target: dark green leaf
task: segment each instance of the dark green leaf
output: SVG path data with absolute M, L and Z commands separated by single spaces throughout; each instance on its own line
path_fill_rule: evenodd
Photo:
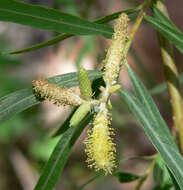
M 170 19 L 166 16 L 154 5 L 153 4 L 151 8 L 153 13 L 155 17 L 156 18 L 160 20 L 167 25 L 172 26 L 172 28 L 175 28 L 176 27 Z
M 72 148 L 76 141 L 79 136 L 84 128 L 89 122 L 91 118 L 92 117 L 88 115 L 79 125 L 75 127 L 71 127 L 62 135 L 53 152 L 42 173 L 34 190 L 52 190 L 54 187 L 66 163 L 71 152 Z
M 30 26 L 46 30 L 49 30 L 57 32 L 62 32 L 71 34 L 82 35 L 102 35 L 105 37 L 110 38 L 113 32 L 113 29 L 107 26 L 94 23 L 90 22 L 86 20 L 57 10 L 39 6 L 31 5 L 17 1 L 13 0 L 1 0 L 0 3 L 0 20 L 3 21 L 9 22 L 13 22 Z
M 0 122 L 1 122 L 7 119 L 14 114 L 22 111 L 32 106 L 40 103 L 40 100 L 37 99 L 34 94 L 32 88 L 26 88 L 28 89 L 23 89 L 10 94 L 4 97 L 0 98 Z M 62 75 L 59 75 L 48 79 L 48 81 L 56 84 L 59 86 L 65 86 L 69 88 L 73 86 L 77 86 L 78 84 L 78 79 L 76 71 L 75 73 L 70 73 Z M 90 79 L 93 80 L 101 77 L 102 75 L 102 73 L 98 71 L 88 71 Z
M 128 9 L 117 12 L 114 13 L 106 16 L 102 18 L 100 18 L 94 21 L 95 23 L 102 24 L 110 22 L 110 21 L 115 19 L 118 18 L 118 17 L 121 13 L 125 13 L 129 15 L 130 14 L 131 14 L 140 10 L 142 6 L 141 5 L 130 9 Z
M 17 54 L 27 52 L 38 49 L 49 46 L 53 45 L 70 37 L 74 35 L 70 34 L 62 34 L 64 35 L 59 35 L 50 40 L 49 40 L 45 42 L 40 43 L 24 49 L 14 51 L 10 52 L 5 53 L 7 54 Z M 103 24 L 115 19 L 122 13 L 131 14 L 137 11 L 142 7 L 140 6 L 137 7 L 117 12 L 112 14 L 96 20 L 95 22 L 94 20 L 94 23 L 101 24 Z M 5 54 L 4 52 L 3 54 Z
M 173 27 L 171 28 L 175 29 L 181 33 L 182 33 L 173 23 L 169 18 L 165 15 L 154 5 L 152 6 L 152 10 L 156 19 L 159 20 L 160 20 L 164 23 L 170 27 Z M 182 51 L 180 47 L 177 46 L 177 48 L 180 50 L 178 51 Z
M 183 52 L 183 33 L 175 27 L 173 27 L 173 26 L 169 24 L 170 25 L 165 24 L 165 22 L 163 22 L 160 20 L 159 19 L 148 16 L 145 16 L 146 21 L 147 21 L 161 34 L 166 38 L 172 42 L 178 49 L 182 54 Z
M 39 49 L 41 48 L 50 46 L 55 44 L 59 42 L 72 36 L 74 35 L 68 34 L 62 34 L 64 35 L 59 35 L 50 40 L 48 40 L 48 41 L 37 44 L 30 47 L 19 50 L 17 50 L 10 52 L 4 52 L 1 54 L 18 54 L 28 52 Z
M 157 126 L 159 125 L 162 127 L 157 127 L 162 134 L 163 132 L 165 137 L 167 140 L 172 137 L 171 136 L 170 132 L 165 122 L 161 116 L 161 115 L 154 102 L 151 96 L 146 88 L 134 71 L 131 68 L 127 63 L 127 67 L 131 82 L 133 86 L 134 90 L 136 94 L 137 99 L 141 102 L 144 107 L 145 105 L 146 110 L 147 110 L 151 117 L 154 121 L 153 121 Z M 174 145 L 175 148 L 177 148 L 175 143 L 174 140 L 172 146 Z
M 168 167 L 175 178 L 180 187 L 183 188 L 183 173 L 180 168 L 183 168 L 183 159 L 179 152 L 177 147 L 175 143 L 165 122 L 161 116 L 152 98 L 145 87 L 136 74 L 130 67 L 128 64 L 126 64 L 131 81 L 137 97 L 136 99 L 129 93 L 127 91 L 123 92 L 123 96 L 132 111 L 142 125 L 146 133 L 157 150 L 158 151 Z M 182 161 L 182 165 L 180 167 L 180 165 Z
M 134 181 L 140 178 L 141 177 L 134 174 L 122 172 L 115 172 L 113 175 L 117 177 L 120 183 L 124 183 Z
M 151 113 L 147 110 L 146 106 L 125 89 L 120 89 L 119 92 L 120 95 L 127 104 L 132 112 L 136 117 L 142 126 L 146 134 L 149 138 L 156 149 L 160 154 L 163 159 L 175 178 L 181 189 L 183 189 L 183 159 L 178 150 L 171 136 L 166 136 L 166 132 L 167 133 L 161 125 L 161 121 L 157 122 L 154 122 L 154 120 L 152 117 Z

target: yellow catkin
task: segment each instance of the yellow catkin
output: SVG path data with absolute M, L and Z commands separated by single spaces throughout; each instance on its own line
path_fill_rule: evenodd
M 59 87 L 54 84 L 50 83 L 48 83 L 45 79 L 39 78 L 40 79 L 33 80 L 32 83 L 34 87 L 35 93 L 42 98 L 50 101 L 59 106 L 62 105 L 70 105 L 75 106 L 80 105 L 85 102 L 85 101 L 80 98 L 72 89 L 69 89 L 65 87 Z
M 112 139 L 111 135 L 115 134 L 114 133 L 113 131 L 114 130 L 109 127 L 110 122 L 110 118 L 104 111 L 100 111 L 96 116 L 94 120 L 92 129 L 88 130 L 88 136 L 85 140 L 84 142 L 86 146 L 85 152 L 86 152 L 88 157 L 86 161 L 88 162 L 90 168 L 95 168 L 96 171 L 101 170 L 105 171 L 106 176 L 109 172 L 111 174 L 114 168 L 116 167 L 115 162 L 115 155 L 116 149 L 115 145 L 112 141 Z
M 128 17 L 126 14 L 122 13 L 116 21 L 115 25 L 114 26 L 114 32 L 110 46 L 107 52 L 107 54 L 105 60 L 104 59 L 105 69 L 104 80 L 106 84 L 110 86 L 115 84 L 117 81 L 120 69 L 122 63 L 123 55 L 123 50 L 124 50 L 127 38 Z

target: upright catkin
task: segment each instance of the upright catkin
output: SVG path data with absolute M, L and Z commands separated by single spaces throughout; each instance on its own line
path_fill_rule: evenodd
M 115 84 L 117 81 L 119 74 L 120 69 L 122 64 L 122 60 L 124 57 L 123 52 L 126 44 L 128 31 L 128 16 L 125 14 L 121 14 L 117 20 L 114 26 L 114 32 L 110 46 L 107 52 L 107 53 L 106 57 L 104 61 L 105 67 L 104 80 L 106 84 L 106 85 L 110 86 Z

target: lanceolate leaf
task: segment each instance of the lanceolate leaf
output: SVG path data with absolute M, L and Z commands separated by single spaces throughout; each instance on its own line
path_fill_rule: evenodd
M 3 53 L 6 54 L 17 54 L 31 51 L 45 47 L 53 45 L 68 38 L 74 36 L 71 34 L 62 34 L 64 35 L 59 35 L 50 40 L 48 40 L 48 41 L 37 44 L 30 47 L 19 50 L 16 50 L 11 52 Z M 122 13 L 131 14 L 137 11 L 142 7 L 140 6 L 137 7 L 117 12 L 110 15 L 108 15 L 102 18 L 95 20 L 94 23 L 101 24 L 103 24 L 115 19 Z
M 60 176 L 66 162 L 67 161 L 73 146 L 84 128 L 89 122 L 91 118 L 92 117 L 88 115 L 84 120 L 84 121 L 77 126 L 73 127 L 71 127 L 62 135 L 60 140 L 57 144 L 49 160 L 46 165 L 34 190 L 52 190 L 56 183 L 59 177 Z
M 118 16 L 122 13 L 126 13 L 127 15 L 131 14 L 140 10 L 142 6 L 141 5 L 130 9 L 128 9 L 117 12 L 114 13 L 106 16 L 102 18 L 100 18 L 94 21 L 95 23 L 102 24 L 107 23 L 117 18 L 118 18 Z
M 143 128 L 145 132 L 151 141 L 154 146 L 160 154 L 163 159 L 168 167 L 175 178 L 181 189 L 183 189 L 183 159 L 179 152 L 177 147 L 175 143 L 165 122 L 159 112 L 152 98 L 146 88 L 136 74 L 130 67 L 127 63 L 126 67 L 127 66 L 128 71 L 134 90 L 136 94 L 136 98 L 127 91 L 123 89 L 119 91 L 119 92 L 121 96 L 125 101 L 128 105 L 130 109 L 139 121 Z
M 153 13 L 155 17 L 156 18 L 160 20 L 167 25 L 172 26 L 172 28 L 175 28 L 176 27 L 170 19 L 166 16 L 154 5 L 153 4 L 151 8 Z
M 177 147 L 175 147 L 172 137 L 166 137 L 166 132 L 165 130 L 163 134 L 163 129 L 161 129 L 161 124 L 155 123 L 154 120 L 144 104 L 142 103 L 130 93 L 124 89 L 122 91 L 122 88 L 119 92 L 120 95 L 127 104 L 128 104 L 129 108 L 136 117 L 142 126 L 146 134 L 149 138 L 156 149 L 160 154 L 163 159 L 175 178 L 181 189 L 183 189 L 183 159 L 179 152 Z
M 68 34 L 62 34 L 64 35 L 59 35 L 55 37 L 50 40 L 34 45 L 30 47 L 18 50 L 17 50 L 10 52 L 4 52 L 1 54 L 18 54 L 28 52 L 39 49 L 45 47 L 53 45 L 70 37 L 74 35 Z
M 7 119 L 13 115 L 14 114 L 22 111 L 32 106 L 40 103 L 40 100 L 35 97 L 34 93 L 32 88 L 26 88 L 28 89 L 23 89 L 10 94 L 4 97 L 0 98 L 0 122 L 1 122 Z M 75 73 L 70 73 L 62 75 L 58 75 L 58 76 L 47 79 L 50 80 L 48 81 L 56 84 L 59 86 L 65 86 L 69 88 L 73 86 L 77 86 L 78 84 L 78 79 L 76 71 Z M 102 73 L 98 71 L 88 71 L 90 79 L 93 80 L 101 77 L 102 75 Z
M 39 6 L 31 5 L 17 1 L 13 0 L 0 0 L 0 20 L 3 21 L 9 22 L 13 22 L 30 26 L 46 30 L 49 30 L 57 32 L 62 32 L 71 34 L 82 35 L 102 35 L 105 37 L 110 38 L 113 32 L 113 29 L 107 26 L 94 23 L 90 22 L 86 20 L 57 10 Z
M 167 23 L 163 22 L 160 20 L 159 19 L 148 16 L 145 16 L 146 21 L 147 21 L 160 33 L 166 38 L 172 42 L 178 49 L 182 54 L 183 52 L 183 33 L 175 27 L 174 27 L 170 24 L 168 25 Z
M 162 131 L 163 134 L 164 132 L 164 138 L 171 138 L 171 135 L 169 130 L 165 122 L 161 116 L 161 115 L 154 102 L 151 96 L 146 88 L 134 71 L 131 68 L 127 63 L 126 67 L 127 66 L 128 71 L 133 88 L 136 94 L 137 99 L 144 105 L 146 109 L 151 116 L 152 120 L 153 119 L 156 126 L 160 125 L 162 127 L 158 128 L 157 126 L 158 130 Z M 176 143 L 175 145 L 174 140 L 172 145 L 176 148 Z

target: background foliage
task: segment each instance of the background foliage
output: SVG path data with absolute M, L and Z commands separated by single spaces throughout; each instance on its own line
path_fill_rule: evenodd
M 12 184 L 15 189 L 35 190 L 64 189 L 146 189 L 183 189 L 183 159 L 171 134 L 175 135 L 171 110 L 162 68 L 156 36 L 157 31 L 174 45 L 178 69 L 182 71 L 183 35 L 181 25 L 182 13 L 179 6 L 167 1 L 166 3 L 172 19 L 168 19 L 154 4 L 149 4 L 149 9 L 144 17 L 144 21 L 136 35 L 128 55 L 128 60 L 131 66 L 127 65 L 122 70 L 119 80 L 123 87 L 118 94 L 112 97 L 113 113 L 113 120 L 112 124 L 115 128 L 118 151 L 119 167 L 112 176 L 105 176 L 101 173 L 96 173 L 86 167 L 82 141 L 85 135 L 85 127 L 91 120 L 93 116 L 91 112 L 76 128 L 68 128 L 69 121 L 76 109 L 66 108 L 58 108 L 35 98 L 30 82 L 39 75 L 60 86 L 64 85 L 68 87 L 73 87 L 78 85 L 76 69 L 82 66 L 90 70 L 88 75 L 93 82 L 94 95 L 98 96 L 100 86 L 104 85 L 102 80 L 101 63 L 105 55 L 105 50 L 108 46 L 108 41 L 113 32 L 113 21 L 122 11 L 130 16 L 130 26 L 134 24 L 138 14 L 142 9 L 142 2 L 128 0 L 112 2 L 108 1 L 76 0 L 28 1 L 0 0 L 0 19 L 1 23 L 0 38 L 0 78 L 1 82 L 0 95 L 0 149 L 1 153 L 0 164 L 0 189 L 12 189 Z M 178 79 L 182 83 L 182 73 Z M 130 92 L 134 90 L 135 96 Z

